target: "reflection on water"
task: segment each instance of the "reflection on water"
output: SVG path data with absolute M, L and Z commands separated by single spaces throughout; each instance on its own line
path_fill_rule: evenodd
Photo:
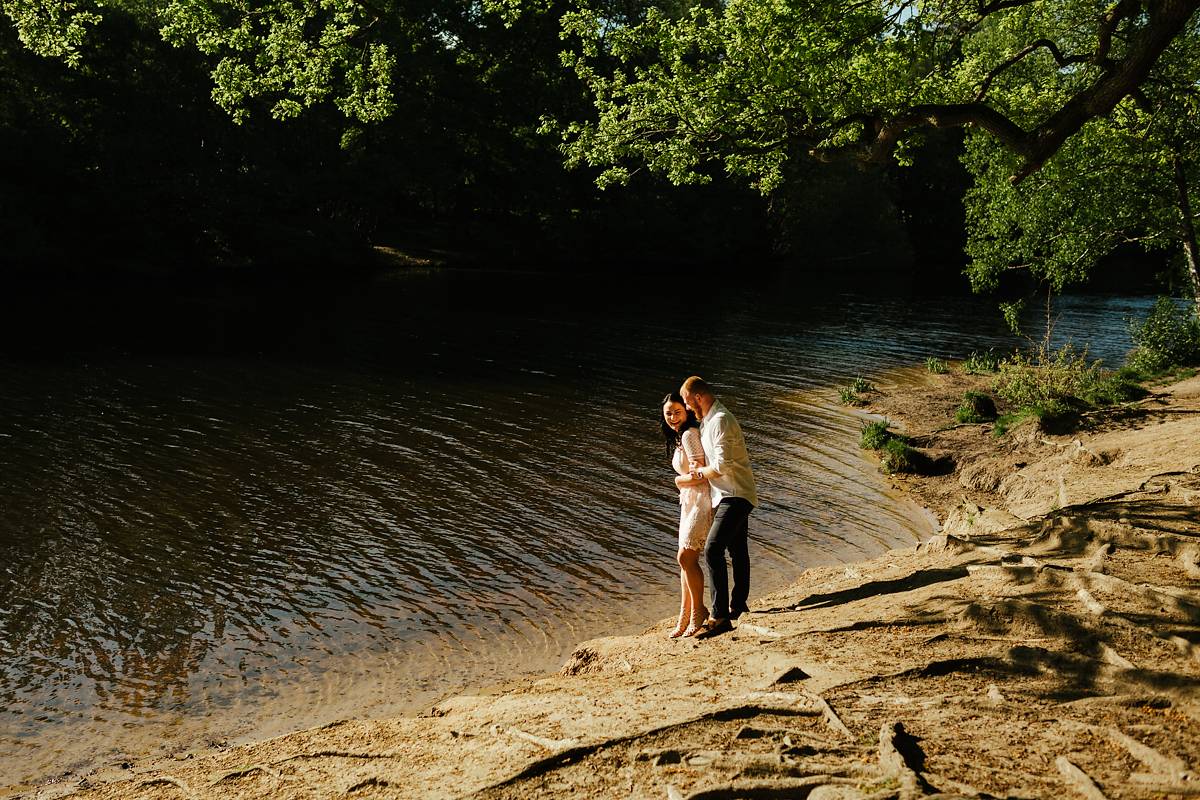
M 231 355 L 138 355 L 100 348 L 69 358 L 0 361 L 0 775 L 30 781 L 94 760 L 186 747 L 228 735 L 268 735 L 345 716 L 415 711 L 449 691 L 555 668 L 577 640 L 638 629 L 673 611 L 675 501 L 670 468 L 655 438 L 657 400 L 693 371 L 712 379 L 744 425 L 764 503 L 752 518 L 755 595 L 781 584 L 805 566 L 854 559 L 912 543 L 927 530 L 913 509 L 889 495 L 884 481 L 855 448 L 859 421 L 834 405 L 830 385 L 930 356 L 959 357 L 980 346 L 1012 347 L 988 300 L 906 301 L 839 295 L 814 299 L 784 285 L 732 291 L 703 318 L 669 294 L 632 299 L 614 286 L 531 276 L 416 272 L 327 300 L 311 319 L 283 329 L 246 322 L 255 309 L 236 307 L 210 329 L 252 331 L 257 345 Z M 1066 302 L 1057 333 L 1092 343 L 1092 353 L 1115 361 L 1128 345 L 1123 319 L 1147 301 L 1093 299 Z

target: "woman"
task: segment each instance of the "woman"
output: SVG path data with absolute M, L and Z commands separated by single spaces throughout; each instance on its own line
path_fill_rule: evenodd
M 706 465 L 699 432 L 699 424 L 678 393 L 672 393 L 663 398 L 661 425 L 668 453 L 676 474 L 675 482 L 680 491 L 679 547 L 677 557 L 680 568 L 681 606 L 677 627 L 669 634 L 670 638 L 694 636 L 710 615 L 703 602 L 704 578 L 699 562 L 712 519 L 708 481 L 691 479 L 690 473 Z

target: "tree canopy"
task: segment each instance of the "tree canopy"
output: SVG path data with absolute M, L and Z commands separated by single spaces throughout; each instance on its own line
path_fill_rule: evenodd
M 317 219 L 363 236 L 390 219 L 492 220 L 491 234 L 527 225 L 569 248 L 586 227 L 609 239 L 632 219 L 645 227 L 692 219 L 693 233 L 718 237 L 720 210 L 693 194 L 689 214 L 674 213 L 664 185 L 718 183 L 722 204 L 758 214 L 727 178 L 756 187 L 770 199 L 777 229 L 801 231 L 830 204 L 870 195 L 870 210 L 857 222 L 878 227 L 881 242 L 896 243 L 918 215 L 939 189 L 959 180 L 938 167 L 899 181 L 887 165 L 954 151 L 945 129 L 969 131 L 963 161 L 973 178 L 967 215 L 972 281 L 984 288 L 1010 266 L 1026 264 L 1059 287 L 1086 274 L 1090 261 L 1119 241 L 1186 247 L 1195 240 L 1197 0 L 470 0 L 69 0 L 0 0 L 10 24 L 0 37 L 5 95 L 0 101 L 0 136 L 35 157 L 13 161 L 3 178 L 47 205 L 39 217 L 64 214 L 56 197 L 110 197 L 103 207 L 127 210 L 129 232 L 170 229 L 214 253 L 236 251 L 248 219 Z M 590 192 L 595 175 L 599 184 L 634 183 L 625 201 Z M 822 162 L 872 165 L 859 181 L 843 169 L 814 170 Z M 21 209 L 5 209 L 11 230 L 37 229 L 20 222 Z M 560 172 L 561 155 L 590 174 Z M 78 218 L 102 204 L 79 200 Z
M 705 180 L 712 160 L 770 190 L 782 181 L 784 162 L 803 156 L 878 161 L 905 154 L 907 146 L 928 128 L 969 126 L 984 131 L 1016 157 L 1012 178 L 1020 180 L 1036 170 L 1091 119 L 1108 115 L 1125 96 L 1138 95 L 1163 51 L 1185 30 L 1200 0 L 1122 0 L 1112 5 L 1091 0 L 945 0 L 865 2 L 858 0 L 733 1 L 718 3 L 685 3 L 673 13 L 653 8 L 633 17 L 616 14 L 601 0 L 568 16 L 565 28 L 572 42 L 569 61 L 595 97 L 597 119 L 564 126 L 569 158 L 607 169 L 605 180 L 620 180 L 643 164 L 678 181 Z
M 1194 290 L 1200 290 L 1194 219 L 1200 198 L 1200 28 L 1194 22 L 1165 50 L 1141 90 L 1120 102 L 1111 114 L 1088 121 L 1041 170 L 1019 186 L 1011 186 L 1006 178 L 1015 168 L 1017 156 L 994 146 L 983 134 L 970 135 L 964 159 L 976 182 L 967 196 L 970 276 L 977 289 L 993 288 L 1004 271 L 1015 266 L 1026 268 L 1056 289 L 1086 280 L 1094 263 L 1120 245 L 1135 244 L 1147 250 L 1179 251 L 1184 257 Z M 1054 92 L 1057 71 L 1047 67 L 1041 83 Z

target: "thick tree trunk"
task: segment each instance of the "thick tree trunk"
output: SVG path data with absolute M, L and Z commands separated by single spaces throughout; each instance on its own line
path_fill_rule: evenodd
M 1200 317 L 1200 251 L 1198 247 L 1196 230 L 1189 196 L 1187 179 L 1182 158 L 1176 152 L 1173 161 L 1178 204 L 1181 215 L 1181 231 L 1185 255 L 1192 283 L 1197 314 Z

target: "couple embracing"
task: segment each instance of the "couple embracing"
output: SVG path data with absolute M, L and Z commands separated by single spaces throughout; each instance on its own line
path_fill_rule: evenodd
M 747 610 L 750 574 L 747 535 L 749 514 L 757 504 L 755 482 L 741 429 L 736 419 L 715 396 L 710 386 L 701 377 L 690 376 L 676 393 L 668 394 L 662 404 L 662 429 L 676 474 L 675 482 L 680 492 L 680 516 L 678 560 L 680 567 L 681 605 L 678 622 L 670 637 L 718 634 L 732 629 L 731 621 Z M 704 577 L 699 561 L 702 552 L 712 580 L 712 615 L 703 603 Z M 732 596 L 729 591 L 725 552 L 732 563 L 733 579 Z

